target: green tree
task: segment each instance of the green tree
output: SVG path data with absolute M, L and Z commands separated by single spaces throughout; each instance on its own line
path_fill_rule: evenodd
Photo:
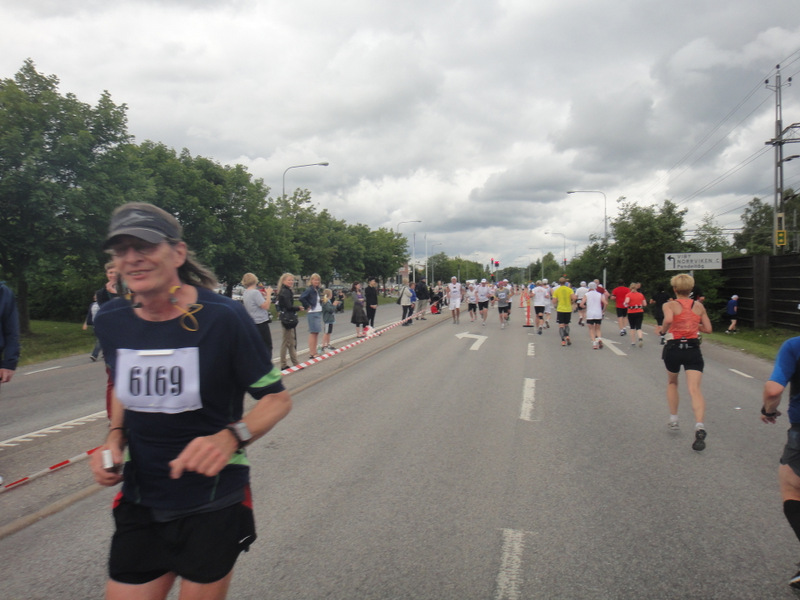
M 607 247 L 603 239 L 596 236 L 590 236 L 590 243 L 581 253 L 569 263 L 567 269 L 571 282 L 590 281 L 597 279 L 602 279 L 603 271 L 606 265 Z
M 326 209 L 319 214 L 311 203 L 310 191 L 297 189 L 292 195 L 271 200 L 276 209 L 276 214 L 286 227 L 295 253 L 299 258 L 299 275 L 306 276 L 316 272 L 325 280 L 330 280 L 334 267 L 334 258 L 336 251 L 332 243 L 333 219 Z
M 772 254 L 773 246 L 772 238 L 774 225 L 773 218 L 773 208 L 755 196 L 746 207 L 741 217 L 743 228 L 734 235 L 734 246 L 739 249 L 746 249 L 748 254 L 757 255 Z
M 94 107 L 81 102 L 72 94 L 61 95 L 58 90 L 58 78 L 39 74 L 32 60 L 27 60 L 14 78 L 0 80 L 0 271 L 13 281 L 17 290 L 21 331 L 29 334 L 29 277 L 38 261 L 66 260 L 74 265 L 87 264 L 96 270 L 97 242 L 105 229 L 110 208 L 120 200 L 120 191 L 111 174 L 120 155 L 120 147 L 128 141 L 126 107 L 114 104 L 106 91 Z
M 201 261 L 214 271 L 218 278 L 227 285 L 228 294 L 245 272 L 252 271 L 262 279 L 277 280 L 281 265 L 295 266 L 296 260 L 291 251 L 288 233 L 278 219 L 275 209 L 267 204 L 268 190 L 260 179 L 254 180 L 242 165 L 224 166 L 205 157 L 193 156 L 185 149 L 180 154 L 160 143 L 146 142 L 134 151 L 131 157 L 143 174 L 144 183 L 136 192 L 139 199 L 154 203 L 176 216 L 183 226 L 185 240 Z
M 619 215 L 612 223 L 612 230 L 615 243 L 609 247 L 609 259 L 608 286 L 614 288 L 613 282 L 622 279 L 626 284 L 634 281 L 642 282 L 645 290 L 650 290 L 659 282 L 664 279 L 664 254 L 671 252 L 683 252 L 687 248 L 683 238 L 685 209 L 680 210 L 675 203 L 666 199 L 658 210 L 653 206 L 640 206 L 633 202 L 625 202 L 620 205 Z
M 739 254 L 738 250 L 729 242 L 722 228 L 716 224 L 713 215 L 707 213 L 703 218 L 695 233 L 694 237 L 688 242 L 689 251 L 708 252 L 722 252 L 724 257 L 731 257 Z
M 379 279 L 384 289 L 388 280 L 396 275 L 399 269 L 409 258 L 406 239 L 399 233 L 387 228 L 381 228 L 370 232 L 369 240 L 365 248 L 364 263 L 365 272 L 367 276 L 374 276 Z

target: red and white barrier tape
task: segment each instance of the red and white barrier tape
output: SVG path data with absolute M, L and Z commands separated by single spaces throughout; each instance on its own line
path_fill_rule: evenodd
M 53 472 L 67 466 L 84 460 L 100 448 L 96 447 L 72 458 L 55 464 L 49 467 L 31 475 L 17 480 L 0 487 L 0 494 L 14 488 L 34 480 L 42 476 Z

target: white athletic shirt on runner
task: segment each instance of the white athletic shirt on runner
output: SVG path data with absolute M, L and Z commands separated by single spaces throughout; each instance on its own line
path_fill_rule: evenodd
M 603 315 L 603 310 L 602 303 L 603 295 L 595 290 L 589 290 L 585 295 L 584 300 L 586 304 L 586 316 L 587 320 L 593 320 L 602 319 Z
M 549 297 L 549 291 L 546 287 L 538 286 L 533 289 L 533 306 L 545 306 Z
M 456 299 L 460 300 L 462 296 L 462 287 L 460 283 L 449 283 L 448 286 L 448 295 L 450 299 Z
M 488 302 L 491 292 L 490 286 L 479 285 L 476 289 L 476 294 L 478 302 Z

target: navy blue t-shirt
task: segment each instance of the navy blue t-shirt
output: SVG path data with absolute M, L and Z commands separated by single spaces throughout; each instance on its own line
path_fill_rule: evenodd
M 257 399 L 284 389 L 278 370 L 274 368 L 253 322 L 241 304 L 204 288 L 199 288 L 194 319 L 181 317 L 161 322 L 146 321 L 138 317 L 127 300 L 119 298 L 102 305 L 95 318 L 95 330 L 114 378 L 116 394 L 126 407 L 124 423 L 128 437 L 128 454 L 125 466 L 122 493 L 128 500 L 158 509 L 181 510 L 200 507 L 243 489 L 249 481 L 249 466 L 244 452 L 236 453 L 230 463 L 214 478 L 187 471 L 177 481 L 169 478 L 169 464 L 194 437 L 214 434 L 242 417 L 245 391 Z

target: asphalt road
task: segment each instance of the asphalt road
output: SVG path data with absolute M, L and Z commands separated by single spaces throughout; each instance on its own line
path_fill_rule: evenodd
M 230 599 L 347 599 L 714 598 L 727 599 L 794 598 L 785 581 L 795 572 L 800 547 L 783 516 L 775 477 L 787 425 L 765 426 L 758 419 L 761 388 L 771 365 L 737 352 L 705 344 L 708 447 L 702 454 L 691 450 L 693 420 L 683 380 L 680 433 L 668 432 L 664 370 L 655 336 L 647 336 L 644 348 L 632 347 L 606 323 L 607 348 L 592 351 L 586 330 L 573 325 L 573 346 L 561 348 L 554 328 L 537 336 L 515 308 L 512 323 L 502 331 L 493 312 L 487 327 L 463 319 L 455 326 L 447 314 L 392 330 L 285 378 L 296 403 L 290 416 L 250 450 L 259 539 L 239 561 Z M 110 525 L 109 503 L 116 490 L 93 489 L 85 459 L 0 494 L 0 596 L 13 599 L 102 598 Z M 2 392 L 0 442 L 103 411 L 103 367 L 78 357 L 22 370 Z M 8 482 L 84 452 L 103 440 L 103 416 L 11 447 L 0 443 L 0 471 Z

